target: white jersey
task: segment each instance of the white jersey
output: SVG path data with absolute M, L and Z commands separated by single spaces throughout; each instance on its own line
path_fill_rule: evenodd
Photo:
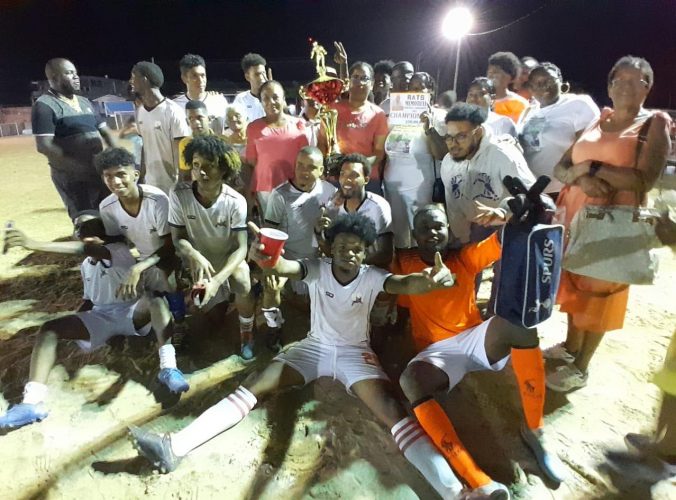
M 598 107 L 588 95 L 561 95 L 556 103 L 543 107 L 529 109 L 520 124 L 519 139 L 524 151 L 524 155 L 530 168 L 536 176 L 545 175 L 549 176 L 552 180 L 544 191 L 550 193 L 560 192 L 564 184 L 553 177 L 553 170 L 564 154 L 576 140 L 576 134 L 586 128 L 589 124 L 598 119 L 600 112 Z
M 153 186 L 139 184 L 139 189 L 142 200 L 140 210 L 136 217 L 131 216 L 122 206 L 117 195 L 111 194 L 100 203 L 99 210 L 107 235 L 112 236 L 124 235 L 138 250 L 142 260 L 153 254 L 164 245 L 163 237 L 171 233 L 168 224 L 169 199 L 163 191 Z
M 378 236 L 392 232 L 392 217 L 391 208 L 388 202 L 381 196 L 370 192 L 366 192 L 366 196 L 355 212 L 368 218 L 374 222 Z M 338 216 L 348 214 L 344 203 L 337 206 L 333 199 L 327 206 L 327 216 L 334 221 Z
M 392 273 L 373 266 L 363 265 L 360 270 L 358 276 L 345 286 L 339 283 L 333 275 L 331 259 L 326 258 L 302 260 L 306 273 L 303 281 L 308 285 L 311 304 L 311 320 L 309 336 L 325 344 L 332 345 L 347 345 L 356 346 L 369 344 L 369 314 L 378 294 L 384 290 L 384 282 Z
M 136 262 L 125 243 L 114 243 L 105 245 L 111 255 L 110 260 L 96 260 L 88 258 L 83 261 L 80 268 L 83 284 L 83 299 L 91 301 L 97 309 L 124 304 L 133 305 L 137 300 L 124 300 L 116 297 L 116 293 L 119 287 L 126 279 L 130 269 Z
M 515 138 L 517 137 L 517 130 L 515 124 L 510 118 L 491 111 L 489 111 L 486 121 L 484 122 L 484 126 L 489 129 L 494 136 L 498 136 L 507 134 Z
M 225 129 L 227 109 L 229 105 L 227 99 L 220 93 L 207 93 L 205 97 L 201 100 L 206 106 L 208 116 L 211 130 L 217 135 L 223 135 Z M 172 100 L 185 110 L 186 105 L 190 99 L 186 93 L 184 93 Z
M 237 94 L 233 102 L 233 106 L 240 106 L 246 113 L 248 123 L 250 123 L 257 119 L 261 118 L 265 116 L 265 112 L 259 98 L 255 97 L 250 90 Z
M 527 186 L 531 186 L 535 179 L 528 166 L 514 139 L 506 136 L 499 138 L 492 135 L 484 128 L 484 135 L 476 152 L 470 160 L 454 161 L 448 153 L 441 163 L 440 175 L 445 188 L 446 208 L 451 232 L 464 243 L 469 242 L 471 221 L 477 216 L 475 201 L 491 207 L 498 207 L 503 199 L 510 195 L 501 181 L 506 176 L 518 177 Z
M 311 192 L 304 192 L 295 187 L 291 181 L 286 182 L 273 190 L 268 200 L 265 215 L 265 221 L 272 224 L 290 236 L 285 245 L 286 258 L 294 259 L 310 257 L 316 255 L 317 244 L 314 233 L 314 226 L 320 214 L 320 209 L 328 204 L 337 190 L 335 186 L 323 180 L 318 180 Z
M 188 234 L 188 238 L 193 247 L 208 259 L 218 273 L 225 265 L 228 258 L 233 251 L 233 246 L 230 242 L 233 231 L 246 231 L 247 204 L 245 198 L 227 185 L 223 184 L 221 193 L 216 200 L 209 208 L 205 208 L 197 199 L 194 192 L 197 188 L 195 183 L 178 183 L 170 193 L 169 224 L 174 227 L 185 228 Z
M 179 161 L 175 154 L 174 141 L 191 135 L 191 130 L 187 123 L 184 110 L 172 100 L 166 98 L 151 110 L 147 110 L 143 105 L 137 109 L 137 127 L 143 140 L 143 156 L 145 167 L 145 183 L 159 188 L 168 194 L 169 190 L 176 183 Z

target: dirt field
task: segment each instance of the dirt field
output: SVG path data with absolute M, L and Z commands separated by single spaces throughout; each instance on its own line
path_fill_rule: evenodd
M 193 321 L 191 341 L 178 363 L 189 375 L 192 388 L 179 404 L 162 394 L 155 382 L 156 354 L 150 341 L 122 342 L 87 356 L 68 346 L 59 352 L 65 361 L 51 373 L 48 405 L 52 413 L 47 420 L 0 437 L 0 498 L 97 499 L 173 498 L 178 499 L 376 499 L 436 498 L 433 491 L 399 453 L 387 429 L 377 423 L 364 407 L 330 379 L 283 393 L 260 405 L 239 425 L 192 453 L 173 475 L 156 475 L 138 457 L 126 438 L 126 425 L 133 423 L 160 431 L 178 430 L 236 386 L 250 372 L 270 359 L 265 353 L 246 366 L 236 357 L 236 316 L 216 311 L 212 317 Z M 638 462 L 622 455 L 624 433 L 652 430 L 659 401 L 658 390 L 648 382 L 652 373 L 661 364 L 676 317 L 673 303 L 676 263 L 671 252 L 664 249 L 659 282 L 651 287 L 633 287 L 625 329 L 608 335 L 593 362 L 588 387 L 565 396 L 549 393 L 546 408 L 547 433 L 569 470 L 570 479 L 555 490 L 544 484 L 537 466 L 518 436 L 521 410 L 511 366 L 497 374 L 480 373 L 469 376 L 444 400 L 461 436 L 479 464 L 496 479 L 509 484 L 515 499 L 651 498 L 650 487 L 659 479 L 654 464 Z M 39 255 L 14 249 L 0 257 L 0 412 L 21 399 L 36 325 L 77 305 L 80 292 L 78 259 Z M 69 236 L 69 221 L 49 178 L 46 160 L 34 151 L 32 138 L 0 138 L 0 161 L 7 178 L 0 186 L 0 223 L 10 219 L 35 239 L 49 240 Z M 395 337 L 388 343 L 383 363 L 394 377 L 402 370 L 402 355 L 410 350 L 405 338 Z M 565 337 L 565 318 L 559 313 L 541 328 L 542 346 L 549 346 Z M 288 340 L 301 338 L 307 330 L 307 313 L 289 308 L 285 330 Z M 676 498 L 676 485 L 663 482 L 654 498 Z

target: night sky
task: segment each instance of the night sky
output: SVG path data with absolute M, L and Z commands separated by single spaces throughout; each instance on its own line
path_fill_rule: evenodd
M 81 74 L 127 78 L 134 62 L 153 57 L 165 71 L 168 92 L 180 88 L 177 61 L 187 51 L 205 56 L 211 81 L 231 80 L 245 86 L 238 65 L 239 58 L 248 51 L 259 52 L 269 59 L 276 79 L 308 81 L 314 76 L 306 38 L 315 37 L 329 49 L 333 40 L 343 40 L 350 62 L 363 59 L 372 63 L 380 59 L 410 60 L 439 79 L 441 91 L 451 86 L 455 46 L 440 36 L 440 22 L 452 2 L 437 0 L 267 0 L 109 0 L 0 0 L 0 105 L 29 105 L 30 81 L 44 78 L 44 63 L 51 57 L 62 56 L 72 59 Z M 560 66 L 565 78 L 591 93 L 600 104 L 608 103 L 605 88 L 606 76 L 614 61 L 624 54 L 645 56 L 655 69 L 656 84 L 647 104 L 654 107 L 676 108 L 676 0 L 467 0 L 463 4 L 473 9 L 477 21 L 472 32 L 490 31 L 544 6 L 528 18 L 498 32 L 465 38 L 460 62 L 459 90 L 462 97 L 471 78 L 485 73 L 487 56 L 503 49 L 553 62 Z

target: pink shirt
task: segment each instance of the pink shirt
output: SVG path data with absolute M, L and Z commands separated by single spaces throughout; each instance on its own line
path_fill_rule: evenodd
M 252 192 L 270 192 L 276 187 L 294 176 L 296 158 L 300 149 L 308 145 L 308 141 L 303 120 L 292 117 L 287 117 L 287 121 L 283 128 L 268 127 L 264 118 L 256 119 L 247 126 L 247 141 L 245 157 L 248 163 L 255 164 L 251 188 Z
M 352 111 L 348 101 L 341 101 L 330 106 L 338 111 L 337 132 L 339 147 L 342 154 L 359 153 L 369 157 L 375 155 L 374 144 L 376 136 L 387 136 L 388 132 L 387 118 L 383 110 L 376 105 L 367 101 L 361 111 Z M 377 179 L 377 172 L 373 170 L 371 179 Z

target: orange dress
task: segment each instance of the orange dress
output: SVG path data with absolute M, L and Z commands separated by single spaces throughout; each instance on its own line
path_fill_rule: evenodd
M 626 311 L 629 291 L 628 285 L 604 281 L 576 274 L 563 270 L 557 300 L 562 311 L 570 314 L 572 322 L 577 329 L 599 333 L 622 328 Z M 613 113 L 612 109 L 606 108 L 601 111 L 600 119 L 587 129 L 573 146 L 572 161 L 575 164 L 589 160 L 602 162 L 608 166 L 634 167 L 639 132 L 643 122 L 635 123 L 626 129 L 618 132 L 604 132 L 599 125 Z M 587 197 L 579 186 L 566 185 L 562 190 L 557 200 L 557 211 L 561 221 L 568 229 L 575 214 L 585 205 L 607 205 L 607 199 Z M 638 200 L 634 191 L 618 191 L 612 201 L 612 205 L 635 205 Z

